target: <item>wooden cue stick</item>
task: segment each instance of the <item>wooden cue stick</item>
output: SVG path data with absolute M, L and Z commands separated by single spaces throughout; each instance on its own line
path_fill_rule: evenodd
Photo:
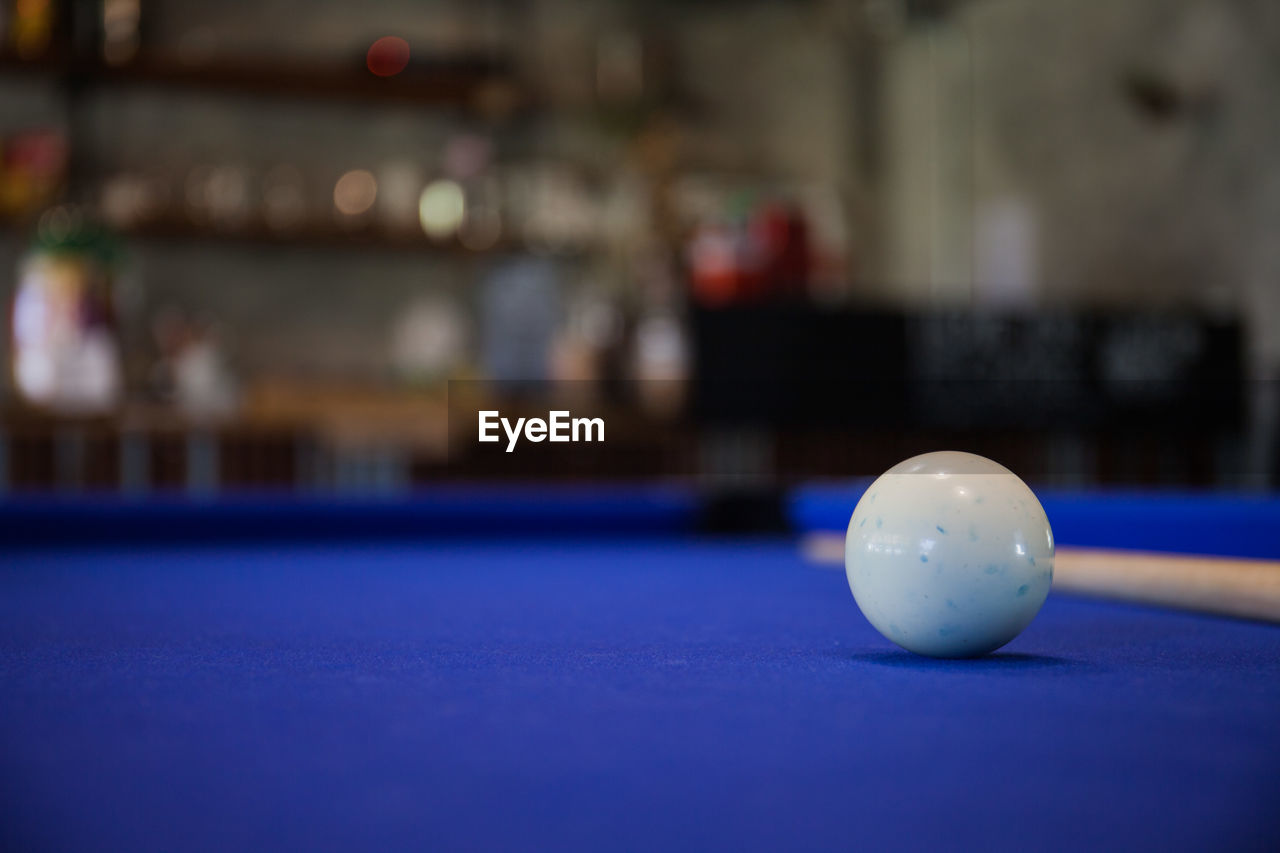
M 1280 561 L 1258 560 L 1131 551 L 1059 547 L 1055 556 L 1053 590 L 1102 597 L 1280 623 Z M 836 532 L 807 535 L 800 545 L 806 558 L 823 565 L 844 565 L 844 537 Z

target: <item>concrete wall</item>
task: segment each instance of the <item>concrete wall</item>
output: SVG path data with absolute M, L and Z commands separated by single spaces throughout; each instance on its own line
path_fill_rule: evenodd
M 1280 100 L 1280 63 L 1280 8 L 1267 0 L 1127 0 L 1112 3 L 1063 0 L 974 0 L 944 22 L 911 26 L 888 45 L 884 133 L 892 158 L 883 199 L 892 238 L 886 241 L 885 288 L 913 300 L 968 304 L 1008 301 L 1035 306 L 1183 308 L 1243 315 L 1252 326 L 1252 361 L 1260 374 L 1280 367 Z M 1165 111 L 1143 110 L 1134 82 L 1151 97 L 1173 96 L 1179 103 Z M 1026 269 L 1022 286 L 1004 280 L 1009 270 Z

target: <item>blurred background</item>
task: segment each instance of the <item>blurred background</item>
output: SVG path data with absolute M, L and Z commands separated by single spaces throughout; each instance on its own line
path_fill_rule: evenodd
M 696 0 L 368 0 L 364 1 L 0 0 L 0 288 L 5 298 L 0 491 L 128 493 L 259 490 L 399 494 L 440 481 L 676 479 L 747 488 L 876 473 L 913 453 L 953 446 L 993 456 L 1034 481 L 1266 489 L 1276 485 L 1280 308 L 1280 7 L 1268 0 Z M 542 445 L 509 455 L 475 443 L 477 408 L 543 415 L 552 406 L 607 420 L 606 442 L 598 447 Z

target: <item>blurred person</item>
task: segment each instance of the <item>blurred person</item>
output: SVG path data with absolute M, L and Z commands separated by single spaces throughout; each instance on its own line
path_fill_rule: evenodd
M 112 290 L 117 253 L 113 239 L 66 208 L 58 208 L 45 215 L 33 248 L 22 262 L 12 308 L 13 379 L 20 396 L 28 402 L 60 412 L 87 414 L 111 410 L 119 401 L 123 390 L 123 376 Z
M 550 258 L 537 256 L 513 256 L 497 266 L 484 280 L 481 300 L 482 364 L 486 375 L 492 380 L 510 388 L 548 379 L 555 333 L 560 322 L 562 281 L 559 269 Z
M 238 401 L 238 389 L 217 335 L 209 324 L 196 322 L 178 309 L 171 308 L 160 311 L 153 324 L 153 332 L 160 355 L 154 380 L 162 398 L 171 403 L 186 416 L 198 420 L 213 419 L 228 416 L 234 412 Z

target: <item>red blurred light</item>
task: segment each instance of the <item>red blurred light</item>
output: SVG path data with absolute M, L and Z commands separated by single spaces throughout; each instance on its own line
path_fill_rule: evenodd
M 389 77 L 400 73 L 407 67 L 410 56 L 410 48 L 408 42 L 401 38 L 393 36 L 387 36 L 378 39 L 372 44 L 367 53 L 367 66 L 370 72 L 381 77 Z

